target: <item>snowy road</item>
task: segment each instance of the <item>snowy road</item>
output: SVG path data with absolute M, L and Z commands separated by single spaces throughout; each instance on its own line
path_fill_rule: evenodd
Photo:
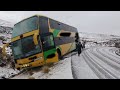
M 35 69 L 32 69 L 32 74 L 33 72 L 32 76 L 29 71 L 16 76 L 11 78 L 12 79 L 28 79 L 30 77 L 34 77 L 36 79 L 74 79 L 72 78 L 77 79 L 120 79 L 120 56 L 116 55 L 115 52 L 118 49 L 111 47 L 92 47 L 89 49 L 83 50 L 82 54 L 78 57 L 79 56 L 75 53 L 77 52 L 73 52 L 69 54 L 64 57 L 64 58 L 65 59 L 60 61 L 56 63 L 55 62 L 53 66 L 49 68 L 50 70 L 49 72 L 45 74 L 39 67 Z M 2 68 L 1 66 L 0 71 L 0 76 L 3 77 L 3 76 L 8 77 L 13 74 L 17 72 L 11 69 L 4 67 Z
M 120 79 L 120 58 L 119 56 L 115 54 L 115 48 L 109 47 L 92 47 L 92 48 L 85 50 L 84 50 L 79 58 L 78 57 L 77 55 L 72 56 L 72 69 L 74 78 L 79 79 L 99 79 L 97 78 L 102 79 Z

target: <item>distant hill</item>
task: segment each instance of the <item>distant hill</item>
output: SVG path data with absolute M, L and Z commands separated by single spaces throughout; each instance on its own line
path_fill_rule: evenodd
M 11 36 L 14 24 L 13 24 L 10 22 L 0 19 L 0 40 L 5 40 L 6 42 L 10 42 L 11 38 Z
M 15 25 L 13 23 L 0 19 L 0 26 L 9 27 L 13 27 Z
M 13 28 L 12 27 L 0 26 L 0 33 L 3 34 L 12 34 L 12 30 Z
M 3 20 L 0 19 L 0 34 L 11 34 L 12 32 L 12 31 L 14 24 L 13 24 L 10 22 Z
M 101 34 L 91 33 L 79 32 L 79 35 L 81 39 L 91 40 L 94 41 L 98 41 L 96 42 L 101 41 L 99 42 L 103 41 L 107 41 L 110 40 L 119 39 L 120 37 L 120 36 L 114 35 Z

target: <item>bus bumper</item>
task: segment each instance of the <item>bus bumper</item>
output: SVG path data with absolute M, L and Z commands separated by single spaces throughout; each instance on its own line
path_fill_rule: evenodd
M 32 63 L 20 64 L 15 64 L 15 68 L 18 69 L 30 68 L 35 67 L 41 66 L 45 64 L 44 60 L 40 61 L 42 60 L 37 60 L 39 61 L 30 62 Z

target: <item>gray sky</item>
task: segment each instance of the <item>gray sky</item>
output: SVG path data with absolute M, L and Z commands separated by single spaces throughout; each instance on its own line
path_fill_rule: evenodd
M 0 19 L 6 20 L 10 22 L 15 23 L 27 17 L 37 14 L 44 15 L 54 19 L 62 22 L 73 26 L 76 27 L 79 31 L 80 32 L 97 33 L 105 34 L 109 34 L 120 35 L 120 11 L 0 11 Z

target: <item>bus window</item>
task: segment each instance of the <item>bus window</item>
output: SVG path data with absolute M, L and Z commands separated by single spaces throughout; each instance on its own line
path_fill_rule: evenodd
M 42 37 L 43 49 L 44 50 L 46 51 L 47 50 L 55 47 L 53 37 L 54 36 L 50 35 L 48 36 Z
M 14 57 L 14 59 L 21 59 L 19 58 L 23 57 L 22 48 L 21 44 L 21 40 L 16 40 L 18 41 L 13 42 L 11 46 L 13 51 Z
M 68 32 L 66 32 L 68 33 L 64 32 L 59 34 L 61 35 L 59 36 L 68 37 L 72 34 Z
M 56 29 L 60 30 L 60 26 L 61 24 L 57 21 L 50 19 L 49 18 L 50 22 L 50 26 L 52 29 Z
M 22 39 L 16 41 L 12 43 L 12 47 L 14 54 L 13 52 L 15 59 L 17 59 L 24 58 L 30 56 L 41 52 L 42 51 L 40 47 L 40 45 L 35 45 L 33 41 L 33 36 L 28 36 L 30 37 L 26 37 Z M 40 42 L 39 41 L 39 43 L 40 43 Z
M 13 29 L 12 37 L 15 37 L 24 33 L 32 31 L 38 29 L 38 18 L 39 17 L 35 16 L 24 20 L 23 21 L 16 24 Z
M 39 24 L 40 28 L 39 26 L 40 32 L 41 34 L 46 33 L 50 32 L 49 31 L 48 22 L 48 18 L 40 16 L 39 21 L 40 26 Z
M 30 37 L 27 37 L 23 39 L 22 40 L 22 46 L 23 52 L 25 56 L 26 57 L 31 55 L 36 54 L 41 52 L 40 46 L 39 45 L 35 45 L 33 41 L 33 36 L 28 36 Z

